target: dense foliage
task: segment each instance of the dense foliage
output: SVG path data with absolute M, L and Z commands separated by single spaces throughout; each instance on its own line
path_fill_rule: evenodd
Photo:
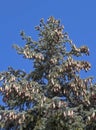
M 35 28 L 39 32 L 39 36 L 38 41 L 34 41 L 31 37 L 27 36 L 24 32 L 21 32 L 22 39 L 25 41 L 25 46 L 21 47 L 16 45 L 13 46 L 17 51 L 18 54 L 22 55 L 26 59 L 32 60 L 33 68 L 31 72 L 27 73 L 21 70 L 16 70 L 11 67 L 8 68 L 8 71 L 2 72 L 0 73 L 0 77 L 1 83 L 0 92 L 2 99 L 5 104 L 0 106 L 0 127 L 9 130 L 13 130 L 11 129 L 18 130 L 95 130 L 96 126 L 96 86 L 92 82 L 92 77 L 84 78 L 80 78 L 80 72 L 83 71 L 87 72 L 91 67 L 90 63 L 86 61 L 78 59 L 77 57 L 81 57 L 84 55 L 89 55 L 89 50 L 86 46 L 82 46 L 78 48 L 76 46 L 69 38 L 68 33 L 64 32 L 64 28 L 61 24 L 59 20 L 57 20 L 53 17 L 50 17 L 45 23 L 43 19 L 40 20 L 40 25 Z

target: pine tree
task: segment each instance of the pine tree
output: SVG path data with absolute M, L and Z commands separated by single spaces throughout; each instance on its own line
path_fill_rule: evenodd
M 40 25 L 34 28 L 40 33 L 38 35 L 39 37 L 37 41 L 34 41 L 31 37 L 26 35 L 22 30 L 21 34 L 22 38 L 25 42 L 24 48 L 17 45 L 12 46 L 17 50 L 18 55 L 23 55 L 23 58 L 27 59 L 32 60 L 33 65 L 33 69 L 29 74 L 24 71 L 20 70 L 16 70 L 12 67 L 8 67 L 8 71 L 2 72 L 0 74 L 1 87 L 0 88 L 0 94 L 5 105 L 1 104 L 0 109 L 0 127 L 6 130 L 65 130 L 96 130 L 96 85 L 92 84 L 93 77 L 83 78 L 80 77 L 80 72 L 83 71 L 87 72 L 91 67 L 90 62 L 82 60 L 78 59 L 84 55 L 89 55 L 89 50 L 87 46 L 82 46 L 78 48 L 76 46 L 70 39 L 68 35 L 64 30 L 64 27 L 61 25 L 60 20 L 56 20 L 54 17 L 50 17 L 45 23 L 43 19 L 40 20 Z

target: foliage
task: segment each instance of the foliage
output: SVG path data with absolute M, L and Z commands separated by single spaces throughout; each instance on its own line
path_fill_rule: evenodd
M 2 72 L 0 74 L 1 85 L 0 89 L 0 93 L 3 98 L 4 106 L 1 103 L 0 112 L 0 127 L 9 130 L 13 129 L 18 130 L 77 130 L 95 130 L 96 126 L 96 85 L 93 85 L 92 81 L 92 77 L 84 78 L 80 78 L 80 73 L 83 69 L 86 73 L 91 67 L 90 63 L 88 61 L 80 60 L 79 57 L 84 55 L 89 55 L 89 50 L 86 46 L 82 46 L 78 48 L 76 46 L 69 38 L 68 34 L 62 30 L 65 30 L 58 19 L 57 21 L 54 17 L 50 17 L 45 23 L 43 19 L 40 20 L 40 25 L 35 28 L 39 32 L 39 36 L 38 41 L 34 41 L 31 37 L 27 36 L 22 30 L 21 34 L 22 38 L 25 42 L 25 46 L 21 47 L 16 45 L 12 46 L 17 50 L 18 55 L 22 55 L 26 59 L 32 60 L 33 64 L 33 68 L 31 72 L 27 73 L 21 70 L 16 70 L 11 67 L 8 68 L 8 71 Z M 78 61 L 77 58 L 74 57 L 78 57 Z

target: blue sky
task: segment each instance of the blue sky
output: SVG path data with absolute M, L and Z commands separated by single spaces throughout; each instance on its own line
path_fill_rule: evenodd
M 12 50 L 12 44 L 16 43 L 21 46 L 25 45 L 24 44 L 19 34 L 21 30 L 25 31 L 27 35 L 31 35 L 35 40 L 38 37 L 36 32 L 35 31 L 34 26 L 38 25 L 39 21 L 42 17 L 46 20 L 48 17 L 53 16 L 58 19 L 60 19 L 62 24 L 64 24 L 65 30 L 73 41 L 78 47 L 82 45 L 86 45 L 89 47 L 90 51 L 90 56 L 88 57 L 84 57 L 84 59 L 89 61 L 92 65 L 92 69 L 90 70 L 88 74 L 86 72 L 85 76 L 96 75 L 95 73 L 96 69 L 96 62 L 95 64 L 96 58 L 96 8 L 96 0 L 79 0 L 81 1 L 75 0 L 15 0 L 1 0 L 0 3 L 0 62 L 0 71 L 8 70 L 7 69 L 8 66 L 12 66 L 16 69 L 21 69 L 25 70 L 29 72 L 32 68 L 32 64 L 30 61 L 26 60 L 23 59 L 21 55 L 20 57 L 13 48 Z

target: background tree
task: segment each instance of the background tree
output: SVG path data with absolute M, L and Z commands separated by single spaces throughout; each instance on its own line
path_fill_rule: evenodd
M 31 72 L 27 73 L 21 70 L 16 70 L 11 67 L 8 68 L 8 71 L 0 73 L 1 85 L 0 89 L 0 93 L 3 98 L 4 106 L 1 103 L 0 112 L 0 127 L 9 130 L 13 129 L 18 130 L 80 130 L 78 129 L 85 130 L 95 130 L 96 126 L 96 86 L 92 84 L 92 77 L 84 78 L 80 78 L 80 71 L 84 70 L 87 71 L 90 69 L 91 65 L 86 61 L 82 60 L 78 60 L 74 57 L 79 57 L 84 55 L 89 55 L 89 51 L 87 46 L 82 46 L 78 49 L 75 45 L 69 38 L 68 34 L 62 30 L 65 28 L 60 24 L 60 21 L 55 19 L 54 17 L 50 17 L 45 23 L 43 19 L 40 20 L 40 25 L 35 28 L 39 31 L 39 37 L 38 41 L 34 41 L 31 37 L 26 36 L 24 32 L 21 32 L 22 39 L 25 40 L 25 45 L 26 46 L 22 47 L 15 45 L 14 46 L 18 53 L 19 54 L 23 55 L 24 58 L 32 60 L 33 64 L 33 68 Z

